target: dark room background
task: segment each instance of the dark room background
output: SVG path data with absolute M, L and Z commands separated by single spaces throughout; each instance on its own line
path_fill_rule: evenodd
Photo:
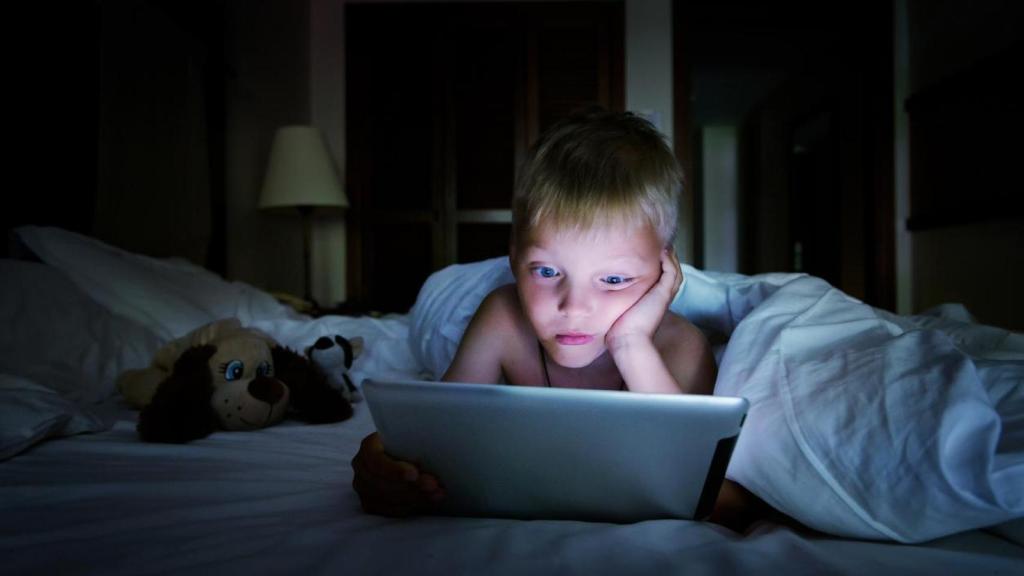
M 316 278 L 326 301 L 361 310 L 406 311 L 426 275 L 442 266 L 501 254 L 507 237 L 507 205 L 516 163 L 542 128 L 574 107 L 594 103 L 615 109 L 631 108 L 630 83 L 670 81 L 671 112 L 641 111 L 671 130 L 674 149 L 688 172 L 680 252 L 695 266 L 736 272 L 801 271 L 815 274 L 870 304 L 908 314 L 945 302 L 962 302 L 980 321 L 1020 330 L 1024 325 L 1022 185 L 1012 172 L 1021 148 L 1021 7 L 1010 1 L 775 2 L 630 0 L 601 2 L 423 2 L 101 0 L 15 8 L 11 21 L 20 32 L 8 48 L 16 154 L 2 218 L 5 230 L 24 223 L 62 226 L 147 255 L 184 257 L 219 273 L 269 290 L 302 293 L 301 234 L 298 219 L 260 213 L 255 204 L 274 128 L 288 124 L 313 124 L 323 130 L 353 206 L 342 219 L 318 221 Z M 668 54 L 637 54 L 636 14 L 651 5 L 668 10 L 671 41 Z M 672 78 L 637 78 L 636 61 L 662 62 Z

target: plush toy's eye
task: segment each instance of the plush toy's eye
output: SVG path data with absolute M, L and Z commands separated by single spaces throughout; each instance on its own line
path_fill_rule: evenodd
M 228 363 L 224 371 L 225 380 L 232 381 L 241 378 L 244 372 L 244 363 L 239 360 L 234 360 Z
M 263 376 L 268 377 L 272 375 L 273 369 L 269 362 L 262 362 L 257 369 L 257 376 Z

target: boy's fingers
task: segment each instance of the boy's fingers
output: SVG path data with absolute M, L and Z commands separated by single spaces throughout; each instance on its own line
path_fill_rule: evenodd
M 364 453 L 368 454 L 375 453 L 384 453 L 384 448 L 383 443 L 378 432 L 373 432 L 363 439 L 360 446 L 359 453 Z
M 362 442 L 360 449 L 353 461 L 353 467 L 359 460 L 365 472 L 371 475 L 393 480 L 401 480 L 409 482 L 416 481 L 419 476 L 419 471 L 415 466 L 409 463 L 391 458 L 385 451 L 379 436 L 376 432 L 366 437 Z
M 385 494 L 371 491 L 367 488 L 368 482 L 362 481 L 363 485 L 355 484 L 356 490 L 360 495 L 360 501 L 363 508 L 367 513 L 386 516 L 397 517 L 409 516 L 425 509 L 429 502 L 422 494 L 415 492 Z
M 430 474 L 422 473 L 416 482 L 416 486 L 420 491 L 430 493 L 440 491 L 440 485 L 436 477 Z
M 353 481 L 353 487 L 359 496 L 362 507 L 367 513 L 397 517 L 427 512 L 445 497 L 443 490 L 425 492 L 418 490 L 414 485 L 403 482 L 385 482 L 357 474 Z
M 429 511 L 445 498 L 445 493 L 436 477 L 429 474 L 421 474 L 415 465 L 390 457 L 386 452 L 378 434 L 374 433 L 366 437 L 361 444 L 360 449 L 351 462 L 354 473 L 352 486 L 359 496 L 362 507 L 367 513 L 395 517 L 404 517 Z
M 423 492 L 414 485 L 407 482 L 386 481 L 358 472 L 354 476 L 352 485 L 359 497 L 362 507 L 367 513 L 395 517 L 402 517 L 426 512 L 446 497 L 441 489 L 433 492 Z
M 662 282 L 668 292 L 670 297 L 674 297 L 680 283 L 680 270 L 677 263 L 673 261 L 674 251 L 667 250 L 662 260 Z
M 365 463 L 367 471 L 371 474 L 378 477 L 394 481 L 415 482 L 419 476 L 418 469 L 413 465 L 407 462 L 396 460 L 384 453 L 377 453 L 366 459 Z

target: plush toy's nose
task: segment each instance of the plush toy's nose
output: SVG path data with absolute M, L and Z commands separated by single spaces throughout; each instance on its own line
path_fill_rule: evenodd
M 259 376 L 252 380 L 248 386 L 248 391 L 251 396 L 272 405 L 276 403 L 281 399 L 285 392 L 283 384 L 276 379 L 264 376 Z

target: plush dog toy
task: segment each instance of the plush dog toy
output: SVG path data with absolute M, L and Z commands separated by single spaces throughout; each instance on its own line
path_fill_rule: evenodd
M 337 422 L 351 416 L 350 389 L 332 387 L 322 368 L 316 362 L 280 345 L 267 335 L 256 330 L 242 327 L 237 319 L 226 319 L 206 325 L 160 349 L 148 369 L 126 371 L 118 379 L 118 388 L 130 404 L 141 409 L 137 430 L 145 441 L 182 443 L 207 436 L 218 428 L 229 430 L 251 430 L 270 426 L 282 420 L 290 410 L 297 418 L 313 423 Z M 322 353 L 323 360 L 344 355 L 340 342 L 350 342 L 339 337 L 338 354 Z M 344 372 L 336 376 L 344 381 L 347 376 Z M 355 338 L 360 348 L 363 340 Z

